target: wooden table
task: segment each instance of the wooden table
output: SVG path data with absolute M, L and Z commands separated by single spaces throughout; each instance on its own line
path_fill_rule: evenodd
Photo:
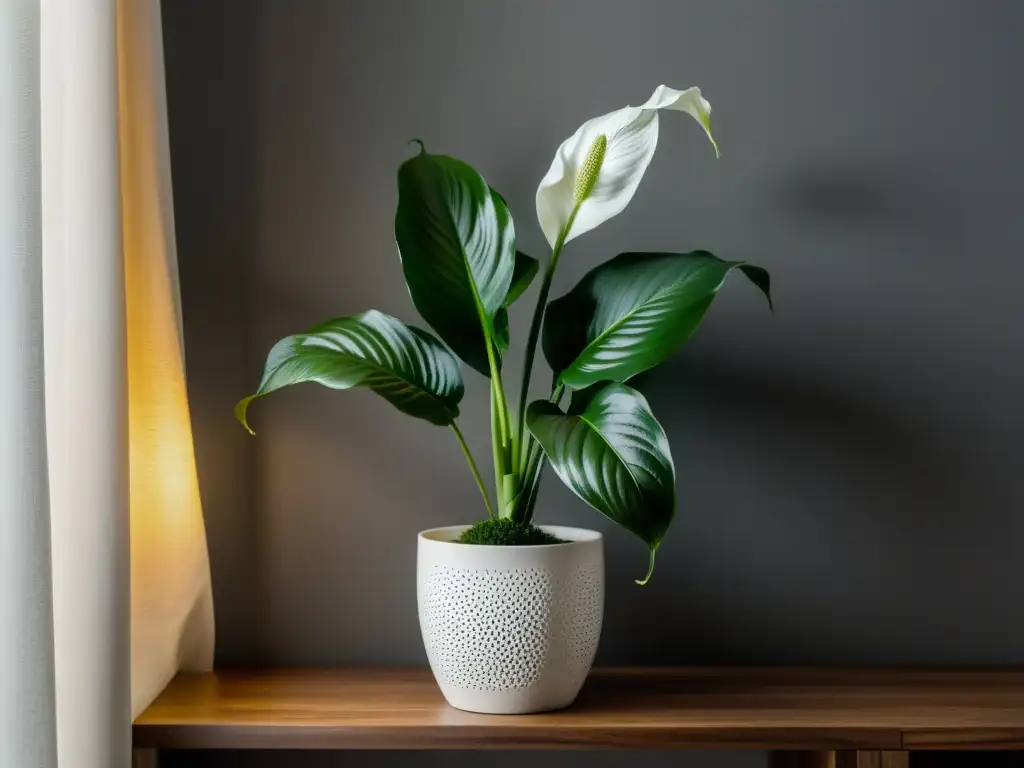
M 1024 670 L 992 669 L 961 670 L 760 668 L 595 669 L 574 707 L 561 712 L 524 716 L 487 716 L 459 711 L 447 706 L 427 669 L 349 668 L 350 669 L 233 671 L 178 676 L 134 724 L 133 736 L 136 749 L 462 749 L 749 748 L 771 750 L 776 766 L 848 766 L 891 768 L 908 765 L 907 751 L 931 749 L 1024 749 Z

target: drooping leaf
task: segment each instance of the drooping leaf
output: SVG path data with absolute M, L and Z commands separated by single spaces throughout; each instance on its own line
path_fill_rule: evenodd
M 675 514 L 675 472 L 666 435 L 642 394 L 625 385 L 611 382 L 595 393 L 581 414 L 567 415 L 549 401 L 536 401 L 529 406 L 526 419 L 530 431 L 536 437 L 555 471 L 566 485 L 585 502 L 641 538 L 651 550 L 651 561 Z
M 510 307 L 529 287 L 539 270 L 539 263 L 536 259 L 516 250 L 514 267 L 512 280 L 503 307 Z
M 492 334 L 494 314 L 503 307 L 511 284 L 515 260 L 515 238 L 513 221 L 502 199 L 471 166 L 451 157 L 429 154 L 424 150 L 401 165 L 398 175 L 399 198 L 395 221 L 395 232 L 406 281 L 415 306 L 430 326 L 471 367 L 488 376 L 487 338 Z
M 267 358 L 262 380 L 256 392 L 238 403 L 235 413 L 240 422 L 252 433 L 247 421 L 247 410 L 252 400 L 284 387 L 305 382 L 316 382 L 333 389 L 346 389 L 358 386 L 368 387 L 386 399 L 402 412 L 441 426 L 448 426 L 459 413 L 458 405 L 464 395 L 464 386 L 458 361 L 447 348 L 428 333 L 375 310 L 371 310 L 354 316 L 327 321 L 304 333 L 286 337 L 273 346 Z
M 685 254 L 657 253 L 624 253 L 593 269 L 566 295 L 550 303 L 546 313 L 542 339 L 545 355 L 557 378 L 570 387 L 580 389 L 600 381 L 626 381 L 632 376 L 660 364 L 691 337 L 730 271 L 740 269 L 766 296 L 771 306 L 769 275 L 761 268 L 739 262 L 724 261 L 706 252 L 699 251 Z

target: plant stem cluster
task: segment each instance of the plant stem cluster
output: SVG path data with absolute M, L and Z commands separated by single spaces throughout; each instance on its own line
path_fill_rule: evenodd
M 532 319 L 528 337 L 515 422 L 509 409 L 500 368 L 497 364 L 498 352 L 492 338 L 488 337 L 487 346 L 490 375 L 492 453 L 494 461 L 496 509 L 475 461 L 456 422 L 452 426 L 482 495 L 490 518 L 511 520 L 517 523 L 531 523 L 544 462 L 540 445 L 526 428 L 526 412 L 534 362 L 554 274 L 567 237 L 583 199 L 579 199 L 555 243 L 546 266 Z M 554 384 L 549 399 L 558 405 L 564 392 L 564 385 Z

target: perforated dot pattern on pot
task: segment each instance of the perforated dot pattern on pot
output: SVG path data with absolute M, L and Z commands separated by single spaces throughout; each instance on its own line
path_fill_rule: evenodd
M 446 683 L 462 688 L 490 691 L 522 690 L 535 684 L 546 665 L 559 664 L 570 675 L 585 676 L 593 660 L 600 634 L 603 594 L 599 570 L 580 568 L 560 580 L 543 568 L 506 570 L 464 569 L 435 564 L 427 575 L 421 597 L 421 621 L 424 639 L 435 674 Z

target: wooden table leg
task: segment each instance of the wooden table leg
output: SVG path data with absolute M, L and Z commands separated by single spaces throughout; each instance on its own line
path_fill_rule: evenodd
M 909 755 L 907 751 L 885 750 L 846 750 L 836 752 L 835 763 L 835 768 L 909 768 Z
M 909 768 L 909 757 L 907 751 L 873 750 L 807 751 L 790 750 L 769 752 L 769 768 Z
M 132 762 L 132 768 L 158 768 L 159 761 L 157 749 L 133 749 Z

